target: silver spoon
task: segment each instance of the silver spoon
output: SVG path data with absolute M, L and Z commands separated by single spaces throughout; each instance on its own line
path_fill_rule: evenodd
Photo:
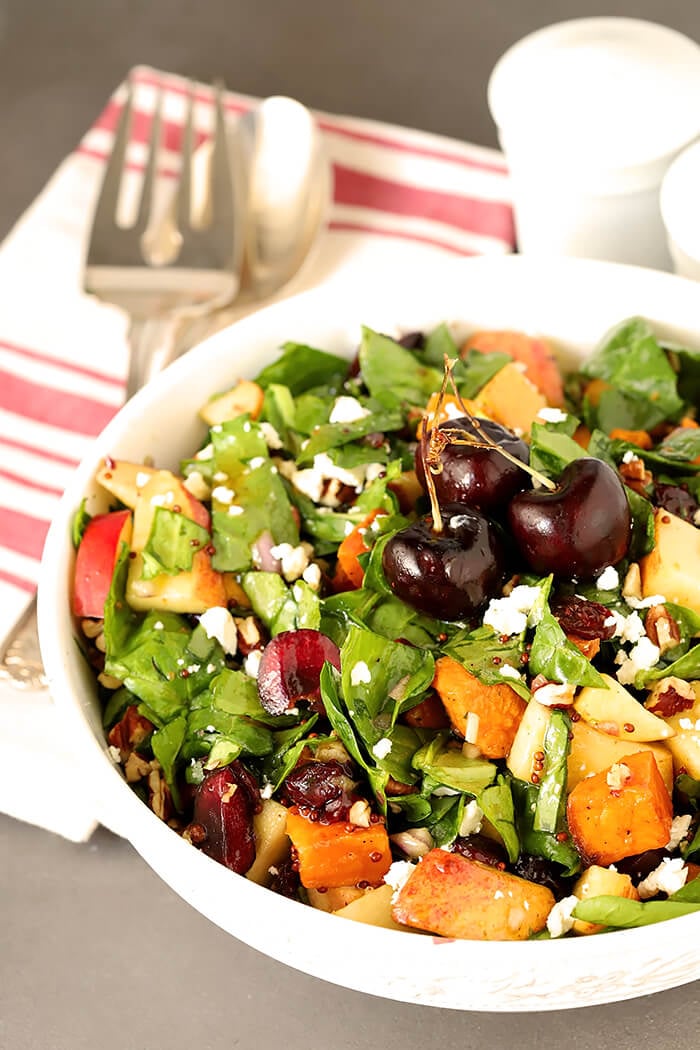
M 245 248 L 240 292 L 233 305 L 200 322 L 193 322 L 186 332 L 186 345 L 190 347 L 284 289 L 299 272 L 309 257 L 325 226 L 330 197 L 330 170 L 317 125 L 307 108 L 292 98 L 271 97 L 244 114 L 232 128 L 231 142 L 235 163 L 246 184 L 245 197 L 248 203 L 241 220 L 245 223 Z M 38 643 L 35 599 L 28 607 L 0 658 L 0 679 L 20 689 L 46 689 L 46 681 Z M 167 257 L 169 237 L 173 234 L 165 218 L 160 242 L 155 230 L 152 251 L 161 250 Z

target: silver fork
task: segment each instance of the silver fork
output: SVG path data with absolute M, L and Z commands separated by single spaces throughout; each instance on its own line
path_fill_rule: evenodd
M 243 223 L 238 221 L 237 198 L 240 192 L 235 183 L 220 85 L 216 86 L 214 136 L 208 160 L 208 177 L 198 221 L 194 221 L 194 93 L 189 89 L 179 182 L 168 211 L 168 237 L 153 228 L 155 196 L 162 122 L 163 94 L 159 91 L 153 117 L 148 155 L 136 220 L 126 228 L 117 221 L 123 174 L 126 168 L 134 99 L 133 84 L 129 84 L 127 99 L 123 108 L 95 210 L 85 266 L 84 284 L 87 291 L 125 310 L 130 318 L 129 342 L 130 348 L 126 394 L 128 398 L 186 349 L 188 324 L 231 303 L 238 291 L 244 242 Z M 46 687 L 37 634 L 36 600 L 32 601 L 0 659 L 0 680 L 25 689 Z

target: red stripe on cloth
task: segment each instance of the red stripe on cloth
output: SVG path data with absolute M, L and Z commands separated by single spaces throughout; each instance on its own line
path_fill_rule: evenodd
M 31 594 L 36 590 L 36 582 L 30 581 L 16 575 L 0 568 L 0 581 L 7 583 L 19 589 Z
M 116 407 L 97 400 L 26 380 L 0 369 L 0 408 L 31 419 L 79 434 L 94 436 L 98 434 L 117 411 Z
M 29 359 L 34 360 L 106 383 L 120 388 L 124 386 L 124 380 L 103 372 L 57 358 L 49 354 L 0 339 L 0 349 L 4 349 Z
M 437 247 L 451 252 L 460 256 L 470 256 L 476 253 L 435 238 L 420 235 L 403 230 L 384 227 L 374 227 L 368 224 L 356 223 L 345 221 L 330 221 L 328 228 L 335 231 L 346 232 L 355 232 L 372 235 L 404 239 Z
M 0 545 L 23 555 L 34 558 L 40 559 L 46 534 L 49 526 L 49 522 L 11 509 L 0 507 Z
M 72 457 L 46 449 L 42 446 L 33 445 L 4 435 L 0 435 L 0 446 L 4 445 L 22 452 L 28 453 L 32 455 L 71 467 L 77 467 L 80 462 L 78 458 Z
M 12 482 L 34 490 L 57 496 L 62 495 L 63 489 L 61 488 L 38 482 L 25 477 L 0 467 L 0 476 Z
M 130 142 L 141 143 L 150 142 L 152 119 L 152 113 L 134 108 L 131 119 Z M 177 153 L 181 152 L 184 123 L 164 119 L 161 124 L 161 146 L 168 150 Z M 115 130 L 123 105 L 111 99 L 92 127 L 112 132 Z M 196 130 L 195 135 L 195 146 L 198 146 L 210 136 Z
M 476 234 L 496 237 L 514 243 L 514 230 L 512 210 L 509 204 L 418 187 L 371 175 L 334 164 L 335 184 L 334 200 L 339 204 L 375 209 L 394 214 L 433 220 Z

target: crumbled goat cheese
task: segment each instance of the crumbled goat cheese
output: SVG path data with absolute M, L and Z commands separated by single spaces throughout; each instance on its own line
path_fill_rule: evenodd
M 231 504 L 228 508 L 228 515 L 233 516 L 238 516 L 244 514 L 244 509 L 241 505 Z
M 223 471 L 218 471 L 213 474 L 212 480 L 218 483 L 222 483 L 228 481 L 228 474 Z
M 384 882 L 393 888 L 392 902 L 394 902 L 415 868 L 415 864 L 409 861 L 394 861 L 384 876 Z
M 520 672 L 510 664 L 503 664 L 499 669 L 499 673 L 501 676 L 515 680 L 521 680 L 522 676 Z
M 563 683 L 549 682 L 534 691 L 533 695 L 538 703 L 548 706 L 557 707 L 570 706 L 574 704 L 575 691 L 576 687 L 570 683 Z
M 478 714 L 474 712 L 468 712 L 466 716 L 465 731 L 465 742 L 469 744 L 476 744 L 478 737 L 480 722 L 480 718 Z
M 228 609 L 222 606 L 215 606 L 208 609 L 200 616 L 199 620 L 208 638 L 215 638 L 226 652 L 233 656 L 237 650 L 237 630 L 232 616 Z
M 368 409 L 362 406 L 356 398 L 349 396 L 338 396 L 335 401 L 329 417 L 329 423 L 333 424 L 338 423 L 349 423 L 354 422 L 366 417 L 371 414 Z
M 687 717 L 681 717 L 679 720 L 679 728 L 686 731 L 691 731 L 700 732 L 700 718 L 693 723 L 693 720 Z
M 484 813 L 475 800 L 470 800 L 466 805 L 464 811 L 458 834 L 462 837 L 466 837 L 472 834 L 477 834 L 481 829 Z
M 392 749 L 392 743 L 389 738 L 383 737 L 373 745 L 372 752 L 375 757 L 380 760 L 386 758 Z
M 645 900 L 653 897 L 660 893 L 671 895 L 684 886 L 688 875 L 688 870 L 682 858 L 664 858 L 661 862 L 637 887 L 640 899 Z
M 195 454 L 194 458 L 197 460 L 207 460 L 213 457 L 213 445 L 210 443 L 203 448 Z
M 209 499 L 211 494 L 210 488 L 200 471 L 192 471 L 184 480 L 183 485 L 186 490 L 197 499 L 201 501 Z
M 626 604 L 635 609 L 643 609 L 648 608 L 654 605 L 664 605 L 667 600 L 664 595 L 653 595 L 642 598 L 638 598 L 632 595 L 625 597 Z
M 546 921 L 546 926 L 551 937 L 556 938 L 560 937 L 573 928 L 574 920 L 572 913 L 579 901 L 577 897 L 572 895 L 564 898 L 557 902 L 551 910 Z
M 243 669 L 248 676 L 252 678 L 257 678 L 261 660 L 262 658 L 262 650 L 258 649 L 251 651 L 245 658 L 243 664 Z
M 371 681 L 371 673 L 366 661 L 357 661 L 352 668 L 350 675 L 350 681 L 353 686 L 356 686 L 360 684 L 369 684 Z
M 268 781 L 264 783 L 260 790 L 260 795 L 262 799 L 270 799 L 274 792 L 274 784 Z
M 625 464 L 629 464 L 635 462 L 640 462 L 641 460 L 639 456 L 630 449 L 623 454 L 622 461 Z
M 563 412 L 560 408 L 545 406 L 538 411 L 536 418 L 545 422 L 556 423 L 565 421 L 568 417 L 567 413 Z
M 212 490 L 211 495 L 212 499 L 224 504 L 231 504 L 236 493 L 230 487 L 223 485 L 218 485 Z
M 679 845 L 688 835 L 692 818 L 691 814 L 685 814 L 674 817 L 672 822 L 669 840 L 665 848 L 669 851 L 675 850 Z
M 483 619 L 483 623 L 493 628 L 497 635 L 509 635 L 518 634 L 525 630 L 528 625 L 528 617 L 534 605 L 540 594 L 540 588 L 524 585 L 520 585 L 513 588 L 510 594 L 503 598 L 491 599 Z
M 620 791 L 631 777 L 631 771 L 628 766 L 623 763 L 614 763 L 607 772 L 606 779 L 607 785 L 614 791 Z
M 293 582 L 301 576 L 309 564 L 309 557 L 307 551 L 303 545 L 293 546 L 288 543 L 282 543 L 271 548 L 270 552 L 273 557 L 281 562 L 282 574 L 288 582 Z
M 256 470 L 263 466 L 267 461 L 266 457 L 261 456 L 257 456 L 249 460 L 248 464 L 249 470 Z
M 321 580 L 321 572 L 319 566 L 315 563 L 310 563 L 304 570 L 302 574 L 303 580 L 314 590 L 318 590 Z
M 109 755 L 115 763 L 120 764 L 121 762 L 121 753 L 119 748 L 113 745 L 109 745 L 108 750 Z
M 596 588 L 599 590 L 615 590 L 619 585 L 619 575 L 616 569 L 612 566 L 607 566 L 599 576 L 596 581 Z
M 269 422 L 263 421 L 259 425 L 260 430 L 269 449 L 276 450 L 283 448 L 283 443 L 277 430 Z
M 143 471 L 138 471 L 136 475 L 135 481 L 137 488 L 142 488 L 149 482 L 151 475 L 149 472 Z
M 153 629 L 158 630 L 162 630 L 164 629 L 164 625 L 162 621 L 158 620 L 153 625 Z
M 157 507 L 163 507 L 173 503 L 174 501 L 174 496 L 172 492 L 165 492 L 167 493 L 156 494 L 151 497 L 150 500 L 151 505 Z
M 661 655 L 659 647 L 653 644 L 647 637 L 642 637 L 627 655 L 621 650 L 614 659 L 620 665 L 616 673 L 617 680 L 624 685 L 632 684 L 638 672 L 642 670 L 648 670 L 656 665 Z

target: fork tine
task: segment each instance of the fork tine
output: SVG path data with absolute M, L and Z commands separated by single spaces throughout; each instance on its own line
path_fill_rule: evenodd
M 111 227 L 115 224 L 121 184 L 130 137 L 134 97 L 133 83 L 129 81 L 127 85 L 127 96 L 122 108 L 114 138 L 112 151 L 107 163 L 93 221 L 93 226 L 96 231 Z
M 214 140 L 211 156 L 210 181 L 210 191 L 211 213 L 217 224 L 228 222 L 232 223 L 233 213 L 231 159 L 229 151 L 224 104 L 224 84 L 219 80 L 215 85 L 215 123 Z
M 191 224 L 192 200 L 192 170 L 194 151 L 194 85 L 188 81 L 187 90 L 187 108 L 182 143 L 182 164 L 179 184 L 177 194 L 177 215 L 176 219 L 178 228 L 181 232 L 190 228 Z
M 160 153 L 163 102 L 163 89 L 159 86 L 157 91 L 151 126 L 149 144 L 149 154 L 143 181 L 138 213 L 133 228 L 135 233 L 143 234 L 147 228 L 152 210 Z

